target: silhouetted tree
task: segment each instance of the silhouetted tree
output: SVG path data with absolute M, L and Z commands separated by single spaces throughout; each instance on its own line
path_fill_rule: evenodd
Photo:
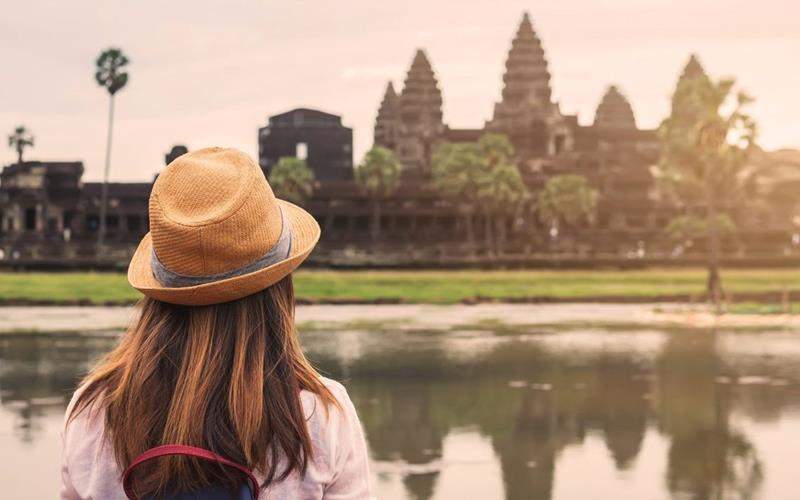
M 479 209 L 484 219 L 484 231 L 487 253 L 492 256 L 495 248 L 502 250 L 505 234 L 505 219 L 516 212 L 527 192 L 515 163 L 513 146 L 505 135 L 491 133 L 483 135 L 478 142 L 446 143 L 439 146 L 433 154 L 432 163 L 432 180 L 434 187 L 461 208 L 465 217 L 467 237 L 471 249 L 474 245 L 474 231 L 473 220 Z
M 714 82 L 705 73 L 694 54 L 680 77 L 672 101 L 672 112 L 659 128 L 662 151 L 659 174 L 665 187 L 684 208 L 702 211 L 694 225 L 704 228 L 707 241 L 707 263 L 708 271 L 707 288 L 710 298 L 719 311 L 723 291 L 720 274 L 720 242 L 725 220 L 732 221 L 731 213 L 754 189 L 756 171 L 747 165 L 747 159 L 755 140 L 756 128 L 755 121 L 742 110 L 752 100 L 742 91 L 733 96 L 735 81 L 729 78 Z
M 491 230 L 491 226 L 487 224 L 487 250 L 491 252 L 494 247 L 499 255 L 503 253 L 505 247 L 507 219 L 518 213 L 520 205 L 526 197 L 527 189 L 523 182 L 517 166 L 509 162 L 501 162 L 490 169 L 481 177 L 478 198 L 482 200 L 485 211 L 489 214 L 487 220 L 494 223 L 494 231 Z
M 360 164 L 356 166 L 355 172 L 356 182 L 372 201 L 371 236 L 374 242 L 378 239 L 380 232 L 381 202 L 396 190 L 399 185 L 401 168 L 400 162 L 391 150 L 379 146 L 375 146 L 369 150 Z
M 562 225 L 574 225 L 582 221 L 592 223 L 595 217 L 598 194 L 596 190 L 591 187 L 587 179 L 580 175 L 567 174 L 554 176 L 547 180 L 543 189 L 539 193 L 537 198 L 536 207 L 539 220 L 553 231 L 559 231 Z
M 479 139 L 478 146 L 484 167 L 478 178 L 478 198 L 484 213 L 485 227 L 484 231 L 487 253 L 490 257 L 494 255 L 494 250 L 502 251 L 505 234 L 505 218 L 510 215 L 516 213 L 527 192 L 526 188 L 521 178 L 515 157 L 515 151 L 508 137 L 503 134 L 493 133 L 486 133 Z
M 106 229 L 106 220 L 107 202 L 113 128 L 114 100 L 115 94 L 127 84 L 128 74 L 124 69 L 130 61 L 119 48 L 110 48 L 103 51 L 96 60 L 95 71 L 95 79 L 98 85 L 106 90 L 110 96 L 108 120 L 108 129 L 104 173 L 101 195 L 100 222 L 98 236 L 98 252 L 102 251 Z
M 303 204 L 313 193 L 314 187 L 314 175 L 312 171 L 304 160 L 294 157 L 282 157 L 275 166 L 271 169 L 269 177 L 269 182 L 275 193 L 278 197 L 299 205 Z
M 13 133 L 8 136 L 8 145 L 16 151 L 18 156 L 17 163 L 22 165 L 23 159 L 23 155 L 25 148 L 34 146 L 34 136 L 27 130 L 25 126 L 21 125 L 16 127 Z
M 449 199 L 463 214 L 467 238 L 471 251 L 474 247 L 475 240 L 474 233 L 474 219 L 478 201 L 479 181 L 485 169 L 485 163 L 482 158 L 477 143 L 443 143 L 435 150 L 432 160 L 432 182 L 436 190 Z

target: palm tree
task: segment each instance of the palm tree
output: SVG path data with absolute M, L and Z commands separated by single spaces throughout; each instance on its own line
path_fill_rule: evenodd
M 95 79 L 98 85 L 106 89 L 110 96 L 108 120 L 108 129 L 104 173 L 101 196 L 100 221 L 98 236 L 98 251 L 102 251 L 106 229 L 106 217 L 108 190 L 108 182 L 110 166 L 113 126 L 114 104 L 114 95 L 128 83 L 128 74 L 124 69 L 130 61 L 119 48 L 110 48 L 103 51 L 96 60 L 95 73 Z
M 689 212 L 702 212 L 692 225 L 703 229 L 707 242 L 707 292 L 719 312 L 723 293 L 720 272 L 721 234 L 730 228 L 736 208 L 746 203 L 755 186 L 759 171 L 748 166 L 748 157 L 755 144 L 756 126 L 755 121 L 742 110 L 753 99 L 741 92 L 734 95 L 735 80 L 725 79 L 716 82 L 707 76 L 696 57 L 692 55 L 672 97 L 672 113 L 661 125 L 659 131 L 662 149 L 659 176 L 665 189 Z M 680 226 L 679 221 L 670 226 Z
M 484 168 L 478 179 L 479 186 L 478 193 L 478 198 L 483 209 L 485 226 L 484 231 L 487 253 L 490 257 L 494 256 L 494 249 L 501 250 L 505 226 L 505 216 L 515 211 L 522 200 L 527 190 L 522 181 L 515 159 L 516 155 L 512 144 L 506 135 L 497 133 L 486 133 L 477 142 Z
M 400 179 L 401 165 L 395 154 L 391 150 L 375 145 L 365 156 L 361 163 L 356 167 L 355 172 L 356 181 L 362 190 L 371 200 L 372 206 L 371 236 L 374 242 L 378 240 L 380 233 L 381 201 L 388 196 L 395 192 L 399 185 Z
M 269 182 L 275 193 L 278 197 L 299 205 L 300 205 L 313 194 L 315 180 L 313 172 L 304 160 L 294 157 L 281 157 L 278 162 L 271 170 L 269 176 Z
M 482 200 L 487 214 L 487 250 L 491 256 L 494 249 L 498 255 L 503 254 L 505 243 L 507 222 L 508 218 L 518 213 L 521 204 L 527 197 L 528 190 L 522 180 L 518 167 L 511 162 L 505 161 L 496 165 L 490 170 L 486 171 L 480 179 L 480 184 L 477 197 Z
M 478 143 L 483 157 L 489 169 L 493 169 L 498 165 L 511 162 L 516 154 L 514 148 L 509 139 L 505 134 L 497 133 L 486 133 L 480 137 Z
M 449 199 L 458 207 L 463 214 L 470 251 L 474 248 L 474 217 L 479 201 L 478 197 L 479 181 L 485 166 L 477 143 L 444 143 L 437 147 L 432 157 L 432 182 L 436 190 Z
M 552 176 L 545 184 L 544 188 L 538 194 L 536 206 L 539 220 L 549 228 L 554 238 L 562 224 L 572 226 L 582 221 L 593 222 L 596 210 L 598 194 L 596 190 L 591 187 L 587 179 L 580 175 L 567 174 Z
M 495 248 L 502 250 L 505 234 L 506 217 L 516 212 L 526 195 L 527 191 L 514 160 L 515 156 L 513 147 L 505 135 L 493 133 L 483 135 L 478 142 L 450 143 L 441 144 L 436 150 L 432 158 L 432 181 L 435 188 L 461 208 L 465 218 L 468 241 L 471 249 L 474 248 L 474 234 L 473 219 L 479 208 L 484 218 L 485 227 L 484 231 L 487 253 L 492 256 Z M 497 239 L 493 226 L 498 230 Z
M 34 136 L 27 130 L 25 126 L 21 125 L 16 127 L 13 133 L 8 136 L 8 146 L 16 150 L 18 157 L 17 163 L 22 165 L 23 159 L 23 155 L 25 147 L 32 147 L 34 144 Z

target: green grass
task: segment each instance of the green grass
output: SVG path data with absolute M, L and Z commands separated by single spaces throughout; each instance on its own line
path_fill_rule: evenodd
M 575 300 L 596 298 L 645 299 L 672 295 L 699 296 L 704 290 L 705 271 L 701 269 L 650 269 L 630 271 L 609 270 L 527 271 L 487 271 L 471 270 L 449 271 L 426 270 L 414 271 L 367 271 L 301 270 L 295 274 L 297 297 L 320 301 L 345 300 L 363 301 L 384 300 L 431 303 L 451 303 L 476 297 L 494 299 L 548 298 L 566 300 Z M 123 303 L 135 301 L 140 295 L 128 286 L 124 274 L 91 272 L 57 273 L 0 273 L 0 302 L 19 300 L 64 302 Z M 780 292 L 785 289 L 800 290 L 800 270 L 782 269 L 727 270 L 722 275 L 726 290 L 735 300 L 736 294 L 751 293 Z
M 141 295 L 129 285 L 124 274 L 118 273 L 82 272 L 58 273 L 51 273 L 35 272 L 33 273 L 0 273 L 0 301 L 25 300 L 41 302 L 60 302 L 87 301 L 93 303 L 123 303 L 135 301 Z
M 404 299 L 414 302 L 454 302 L 475 296 L 498 299 L 536 297 L 560 299 L 575 299 L 601 297 L 643 298 L 673 295 L 701 295 L 705 286 L 705 271 L 701 269 L 653 269 L 632 271 L 605 270 L 595 271 L 425 271 L 410 272 L 388 271 L 301 271 L 297 277 L 298 296 L 322 299 L 348 298 L 367 299 Z M 726 290 L 735 297 L 737 293 L 779 292 L 785 289 L 800 289 L 800 271 L 786 270 L 730 270 L 723 275 Z

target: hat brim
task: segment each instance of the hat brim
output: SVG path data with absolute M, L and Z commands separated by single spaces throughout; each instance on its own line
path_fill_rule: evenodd
M 200 306 L 228 302 L 256 293 L 279 281 L 299 266 L 308 256 L 320 238 L 320 227 L 314 218 L 302 208 L 283 200 L 277 200 L 285 215 L 289 219 L 292 230 L 292 240 L 290 254 L 286 259 L 253 272 L 204 284 L 184 287 L 165 287 L 155 279 L 151 266 L 151 261 L 153 249 L 151 236 L 149 231 L 140 242 L 130 262 L 127 277 L 130 285 L 147 296 L 160 301 L 176 304 Z

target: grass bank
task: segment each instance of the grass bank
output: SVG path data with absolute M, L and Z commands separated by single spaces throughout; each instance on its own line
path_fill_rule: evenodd
M 295 274 L 296 293 L 300 299 L 310 302 L 377 302 L 450 303 L 488 300 L 509 301 L 589 301 L 626 302 L 699 300 L 703 294 L 706 271 L 698 269 L 592 270 L 519 270 L 497 271 L 465 270 L 371 271 L 302 270 Z M 83 272 L 57 273 L 35 272 L 31 273 L 0 273 L 0 303 L 109 304 L 131 303 L 138 299 L 139 294 L 128 286 L 124 275 L 119 273 Z M 784 293 L 789 292 L 792 301 L 800 297 L 800 270 L 774 269 L 737 269 L 723 272 L 724 286 L 733 301 L 772 303 L 780 302 Z

